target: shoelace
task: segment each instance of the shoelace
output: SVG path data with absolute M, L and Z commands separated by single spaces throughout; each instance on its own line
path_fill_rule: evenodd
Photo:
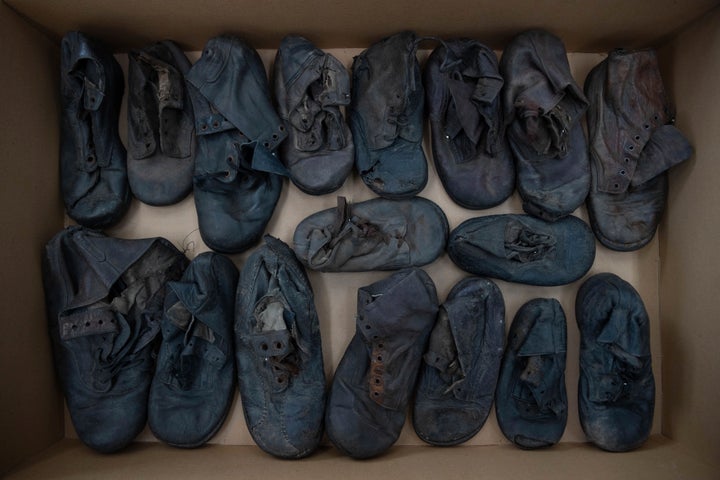
M 505 238 L 505 247 L 507 254 L 507 259 L 516 261 L 522 263 L 527 263 L 541 259 L 554 251 L 556 242 L 555 238 L 550 235 L 534 231 L 517 222 L 508 227 Z

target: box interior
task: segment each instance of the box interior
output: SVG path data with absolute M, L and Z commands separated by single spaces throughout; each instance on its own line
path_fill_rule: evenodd
M 720 70 L 720 13 L 711 1 L 609 2 L 507 2 L 500 8 L 490 2 L 451 1 L 438 5 L 422 2 L 320 2 L 205 2 L 200 15 L 194 2 L 176 2 L 169 18 L 167 5 L 138 2 L 60 2 L 13 0 L 0 5 L 0 45 L 7 67 L 0 73 L 3 111 L 0 117 L 0 144 L 3 204 L 2 295 L 6 308 L 0 328 L 3 393 L 0 424 L 10 441 L 0 455 L 0 473 L 26 461 L 18 476 L 58 471 L 61 477 L 79 474 L 78 465 L 88 464 L 91 472 L 100 473 L 99 457 L 69 438 L 75 438 L 52 369 L 40 278 L 40 252 L 47 241 L 66 223 L 58 188 L 58 42 L 65 31 L 78 28 L 111 44 L 124 67 L 127 49 L 167 37 L 179 41 L 194 61 L 207 38 L 223 33 L 238 34 L 256 46 L 269 67 L 276 47 L 284 33 L 303 33 L 350 65 L 353 56 L 377 39 L 402 29 L 414 29 L 421 35 L 476 37 L 499 51 L 513 34 L 530 27 L 543 27 L 559 35 L 566 43 L 574 77 L 581 86 L 588 71 L 613 47 L 658 47 L 667 89 L 676 106 L 677 125 L 695 147 L 694 157 L 671 172 L 668 209 L 658 234 L 649 246 L 630 254 L 610 251 L 598 244 L 596 261 L 588 275 L 612 270 L 639 289 L 651 317 L 653 365 L 658 387 L 653 439 L 639 451 L 624 455 L 613 469 L 666 472 L 663 461 L 673 462 L 698 479 L 720 464 L 720 416 L 713 407 L 720 397 L 713 342 L 720 334 L 713 295 L 719 255 L 713 247 L 720 236 L 717 205 L 720 169 L 713 160 L 720 154 L 720 118 L 711 106 L 720 102 L 715 86 Z M 481 431 L 465 448 L 445 449 L 424 448 L 407 423 L 395 450 L 374 464 L 411 472 L 434 471 L 446 464 L 461 479 L 483 456 L 498 472 L 526 464 L 550 477 L 556 462 L 565 460 L 569 479 L 573 466 L 595 461 L 601 470 L 616 457 L 587 446 L 577 418 L 578 334 L 574 316 L 574 296 L 581 281 L 562 287 L 529 287 L 498 281 L 506 301 L 506 325 L 525 301 L 539 296 L 559 298 L 568 319 L 568 357 L 566 377 L 570 407 L 568 424 L 561 446 L 539 453 L 522 452 L 507 444 L 492 414 Z M 354 330 L 356 288 L 385 277 L 389 273 L 325 274 L 310 272 L 321 323 L 328 380 Z M 129 238 L 163 235 L 192 257 L 206 249 L 199 235 L 191 196 L 175 206 L 156 208 L 134 201 L 124 220 L 107 233 Z M 355 174 L 337 193 L 314 198 L 287 184 L 266 231 L 288 242 L 298 222 L 310 213 L 335 206 L 337 194 L 356 202 L 374 196 Z M 224 465 L 213 476 L 229 475 L 234 464 L 225 451 L 241 451 L 253 468 L 277 468 L 278 473 L 293 466 L 257 452 L 255 447 L 213 447 L 183 454 L 183 462 L 195 466 L 217 461 Z M 430 172 L 429 184 L 420 195 L 434 200 L 444 209 L 452 228 L 472 216 L 522 211 L 517 194 L 495 209 L 471 212 L 452 203 L 437 178 L 426 141 Z M 156 463 L 182 456 L 162 445 L 142 445 L 106 460 L 120 469 L 139 468 L 135 460 L 147 461 L 142 474 L 157 476 Z M 213 444 L 252 445 L 237 398 L 230 416 Z M 425 269 L 435 281 L 441 301 L 456 281 L 466 276 L 445 255 Z M 350 474 L 362 474 L 362 463 L 347 463 L 327 446 L 302 471 L 338 471 L 340 465 L 351 465 Z M 230 256 L 241 268 L 248 253 Z M 127 120 L 122 110 L 119 123 L 123 139 Z M 588 220 L 583 206 L 575 214 Z M 154 441 L 146 431 L 139 440 Z M 32 457 L 52 445 L 44 455 Z

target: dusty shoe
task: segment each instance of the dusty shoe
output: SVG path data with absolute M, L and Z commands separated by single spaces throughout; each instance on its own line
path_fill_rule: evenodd
M 577 217 L 569 216 L 551 223 L 528 215 L 502 214 L 472 218 L 462 223 L 450 233 L 447 250 L 452 261 L 460 268 L 476 275 L 487 276 L 513 282 L 544 286 L 563 285 L 579 279 L 591 268 L 595 257 L 595 239 L 588 225 Z
M 305 38 L 298 36 L 286 36 L 281 42 L 274 64 L 274 88 L 279 114 L 287 126 L 288 138 L 279 147 L 280 158 L 288 168 L 290 178 L 297 187 L 307 193 L 317 195 L 329 193 L 340 188 L 350 173 L 354 163 L 354 148 L 351 132 L 339 107 L 350 104 L 350 90 L 349 75 L 343 64 L 333 56 L 320 50 Z
M 512 157 L 505 135 L 500 92 L 504 82 L 498 71 L 498 61 L 495 53 L 477 41 L 468 39 L 461 39 L 444 42 L 432 52 L 425 65 L 423 77 L 430 122 L 433 156 L 438 174 L 447 193 L 458 204 L 469 209 L 484 209 L 500 204 L 513 193 L 515 186 L 515 169 Z
M 419 197 L 403 200 L 392 200 L 376 198 L 355 204 L 346 203 L 344 197 L 338 197 L 338 208 L 320 211 L 304 219 L 296 228 L 293 239 L 294 249 L 300 259 L 308 268 L 321 271 L 350 271 L 395 270 L 412 266 L 422 266 L 435 260 L 445 250 L 448 228 L 447 220 L 441 209 L 432 201 Z
M 441 306 L 425 352 L 416 390 L 412 418 L 415 431 L 422 440 L 430 444 L 443 446 L 456 445 L 472 438 L 483 426 L 491 409 L 505 343 L 505 309 L 502 294 L 498 287 L 490 280 L 471 277 L 460 281 L 450 292 L 446 301 Z
M 495 397 L 495 405 L 498 423 L 504 435 L 519 448 L 529 449 L 551 446 L 560 441 L 567 422 L 567 401 L 565 381 L 566 347 L 566 318 L 558 300 L 539 298 L 525 303 L 517 313 L 509 330 L 507 345 L 503 359 Z
M 193 105 L 196 125 L 197 147 L 194 178 L 194 196 L 201 237 L 212 250 L 225 253 L 239 253 L 251 247 L 260 240 L 273 213 L 282 189 L 282 176 L 288 172 L 274 152 L 286 135 L 285 126 L 273 109 L 264 67 L 256 51 L 235 37 L 217 37 L 208 41 L 200 59 L 195 63 L 187 75 L 188 89 Z
M 199 447 L 211 439 L 223 424 L 235 394 L 235 369 L 233 329 L 235 294 L 239 273 L 231 260 L 219 254 L 207 251 L 194 258 L 180 280 L 168 283 L 162 322 L 162 338 L 155 374 L 150 391 L 148 411 L 149 428 L 157 438 L 173 446 L 190 448 Z
M 435 287 L 429 276 L 422 270 L 414 268 L 401 271 L 387 278 L 358 290 L 358 302 L 355 333 L 336 370 L 328 398 L 326 414 L 326 427 L 329 439 L 343 453 L 355 458 L 369 458 L 383 453 L 393 445 L 399 436 L 407 415 L 407 409 L 421 364 L 427 341 L 439 310 Z
M 576 300 L 576 317 L 581 336 L 580 353 L 580 374 L 578 390 L 579 414 L 582 427 L 589 440 L 601 448 L 610 451 L 628 451 L 641 446 L 648 438 L 652 425 L 654 409 L 655 385 L 651 363 L 649 331 L 649 320 L 642 299 L 631 285 L 613 274 L 605 273 L 592 276 L 579 289 Z
M 581 119 L 587 108 L 588 102 L 580 88 L 572 78 L 564 45 L 560 39 L 544 31 L 532 30 L 517 35 L 507 46 L 500 61 L 500 71 L 505 81 L 503 93 L 507 134 L 516 162 L 518 191 L 523 200 L 523 208 L 527 213 L 549 221 L 553 221 L 569 214 L 585 202 L 590 186 L 590 167 L 588 157 L 587 144 L 581 123 Z
M 129 53 L 128 78 L 128 181 L 134 196 L 146 204 L 162 206 L 177 203 L 191 193 L 195 151 L 194 120 L 191 102 L 185 86 L 185 75 L 191 67 L 190 62 L 179 47 L 170 41 L 163 41 Z
M 311 454 L 322 440 L 326 382 L 324 375 L 320 330 L 312 289 L 304 269 L 288 246 L 276 238 L 265 236 L 265 243 L 249 257 L 242 270 L 237 292 L 235 329 L 237 370 L 241 399 L 247 425 L 253 439 L 262 450 L 280 458 L 301 458 Z
M 402 32 L 379 41 L 356 57 L 352 67 L 353 79 L 350 121 L 355 147 L 355 164 L 361 177 L 368 187 L 380 196 L 388 198 L 408 198 L 420 192 L 427 184 L 428 168 L 422 145 L 424 94 L 416 52 L 419 40 L 413 32 Z
M 123 74 L 120 66 L 113 56 L 94 40 L 79 32 L 69 32 L 63 38 L 61 44 L 61 115 L 60 150 L 60 174 L 61 192 L 68 215 L 81 225 L 93 228 L 103 228 L 118 222 L 126 212 L 131 199 L 127 176 L 126 152 L 118 133 L 118 121 L 124 86 Z
M 93 449 L 107 453 L 116 451 L 128 445 L 145 428 L 148 408 L 148 396 L 155 366 L 154 356 L 160 329 L 166 283 L 180 278 L 187 263 L 185 256 L 163 238 L 129 240 L 107 237 L 98 232 L 75 226 L 61 231 L 46 246 L 43 261 L 43 275 L 49 330 L 56 369 L 72 421 L 80 440 Z
M 671 109 L 660 75 L 655 52 L 651 50 L 634 51 L 615 50 L 588 74 L 584 89 L 590 101 L 588 116 L 592 173 L 592 186 L 587 203 L 592 228 L 599 241 L 610 249 L 622 251 L 636 250 L 647 244 L 653 237 L 665 207 L 668 186 L 667 169 L 691 157 L 692 148 L 684 136 L 674 127 Z

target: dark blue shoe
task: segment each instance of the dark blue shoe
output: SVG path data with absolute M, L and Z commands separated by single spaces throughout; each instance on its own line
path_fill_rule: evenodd
M 166 283 L 180 278 L 188 262 L 183 254 L 164 238 L 129 240 L 107 237 L 98 232 L 75 226 L 67 228 L 56 235 L 46 246 L 43 261 L 43 275 L 49 330 L 57 374 L 66 399 L 71 419 L 80 440 L 93 449 L 106 453 L 114 452 L 128 445 L 144 429 L 147 418 L 148 396 L 155 366 L 155 350 L 160 330 Z
M 421 364 L 427 341 L 439 310 L 435 287 L 429 276 L 422 270 L 415 268 L 401 271 L 387 278 L 358 290 L 358 302 L 355 333 L 336 370 L 328 398 L 326 414 L 326 427 L 329 439 L 343 453 L 355 458 L 367 458 L 379 455 L 389 449 L 399 437 L 407 415 L 407 409 Z
M 288 173 L 274 152 L 287 135 L 285 126 L 273 109 L 264 67 L 256 51 L 235 37 L 217 37 L 208 41 L 200 59 L 195 63 L 187 75 L 188 89 L 193 105 L 197 142 L 194 179 L 194 196 L 201 238 L 211 249 L 224 253 L 239 253 L 259 242 L 273 213 L 282 188 L 282 176 Z
M 592 229 L 600 242 L 610 249 L 621 251 L 637 250 L 651 241 L 662 217 L 667 199 L 668 169 L 692 156 L 692 148 L 685 137 L 673 124 L 672 108 L 666 95 L 659 69 L 657 55 L 653 50 L 630 51 L 615 50 L 589 73 L 584 87 L 590 102 L 588 113 L 591 164 L 593 181 L 587 204 Z
M 118 222 L 127 211 L 131 198 L 127 175 L 126 152 L 118 134 L 118 120 L 124 88 L 123 71 L 113 56 L 94 40 L 79 32 L 69 32 L 63 38 L 61 44 L 61 79 L 60 186 L 67 214 L 79 224 L 93 228 L 103 228 Z
M 419 193 L 426 185 L 428 176 L 427 162 L 422 147 L 424 94 L 416 53 L 419 40 L 413 32 L 406 31 L 386 38 L 374 44 L 355 58 L 353 64 L 352 102 L 350 108 L 350 124 L 355 145 L 355 164 L 362 179 L 369 188 L 382 197 L 395 199 L 411 197 Z
M 579 279 L 591 268 L 595 255 L 595 239 L 588 225 L 577 217 L 569 216 L 551 223 L 526 215 L 503 214 L 472 218 L 462 223 L 452 231 L 449 237 L 447 251 L 452 261 L 460 268 L 476 275 L 487 276 L 513 282 L 544 286 L 564 285 Z
M 333 272 L 348 271 L 395 270 L 412 266 L 421 266 L 436 260 L 445 250 L 448 227 L 447 220 L 441 209 L 432 201 L 419 197 L 403 200 L 392 200 L 376 198 L 355 204 L 346 204 L 344 197 L 338 197 L 338 208 L 320 211 L 304 219 L 296 228 L 293 239 L 294 249 L 302 263 L 313 270 Z
M 180 48 L 171 41 L 163 41 L 151 45 L 143 49 L 131 51 L 128 55 L 128 181 L 134 196 L 146 204 L 160 206 L 174 204 L 186 197 L 192 190 L 195 145 L 194 122 L 191 100 L 186 91 L 185 76 L 192 65 Z
M 589 192 L 591 179 L 587 143 L 581 121 L 589 103 L 572 77 L 564 45 L 558 37 L 541 30 L 530 30 L 517 35 L 504 49 L 500 62 L 500 71 L 505 81 L 503 93 L 505 118 L 508 139 L 516 161 L 517 189 L 523 201 L 523 208 L 527 213 L 549 221 L 553 221 L 570 214 L 583 204 Z
M 223 424 L 235 394 L 235 370 L 233 324 L 236 287 L 239 273 L 233 262 L 226 257 L 207 251 L 194 258 L 180 280 L 168 283 L 162 322 L 162 339 L 149 398 L 148 421 L 150 429 L 157 438 L 173 446 L 189 448 L 199 447 L 211 439 Z
M 316 195 L 331 193 L 341 187 L 353 168 L 354 162 L 354 147 L 351 133 L 340 108 L 350 103 L 350 88 L 349 75 L 343 64 L 333 56 L 320 50 L 305 38 L 295 35 L 283 37 L 274 64 L 274 88 L 279 114 L 287 126 L 288 138 L 279 147 L 280 158 L 287 167 L 292 182 L 305 193 Z
M 491 409 L 505 343 L 505 305 L 500 289 L 490 280 L 470 277 L 461 281 L 451 290 L 445 303 L 441 305 L 436 323 L 431 333 L 427 349 L 423 357 L 424 363 L 420 371 L 415 397 L 412 418 L 415 431 L 422 440 L 433 445 L 444 446 L 457 445 L 470 439 L 482 428 Z
M 456 204 L 469 209 L 484 209 L 500 204 L 513 193 L 515 186 L 515 167 L 505 134 L 500 91 L 503 85 L 503 80 L 499 73 L 496 54 L 478 41 L 467 39 L 458 39 L 444 42 L 431 53 L 425 65 L 423 77 L 430 123 L 433 156 L 438 174 L 447 193 Z
M 630 284 L 613 274 L 604 273 L 595 275 L 586 280 L 578 291 L 576 302 L 576 318 L 580 333 L 580 373 L 578 389 L 579 414 L 581 425 L 589 440 L 602 449 L 617 452 L 627 451 L 640 447 L 647 439 L 651 430 L 654 411 L 655 385 L 651 362 L 648 316 L 641 298 L 637 292 Z
M 249 257 L 242 270 L 237 292 L 235 330 L 237 371 L 241 398 L 247 426 L 253 439 L 262 450 L 277 457 L 293 459 L 308 456 L 317 448 L 322 438 L 326 383 L 324 375 L 320 330 L 312 289 L 304 269 L 288 246 L 276 238 L 265 236 L 265 243 Z
M 517 446 L 524 449 L 532 449 L 552 446 L 560 440 L 567 424 L 567 401 L 565 381 L 566 345 L 566 319 L 560 303 L 554 299 L 537 298 L 524 304 L 517 313 L 509 330 L 507 345 L 503 359 L 495 397 L 495 405 L 498 423 L 504 435 Z

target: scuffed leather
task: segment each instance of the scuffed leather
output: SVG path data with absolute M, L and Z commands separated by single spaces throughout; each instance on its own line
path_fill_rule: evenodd
M 649 50 L 633 51 L 615 50 L 589 73 L 584 88 L 591 102 L 588 114 L 588 124 L 593 181 L 587 204 L 593 229 L 600 242 L 614 250 L 626 251 L 639 249 L 652 239 L 662 215 L 667 195 L 667 170 L 692 156 L 692 148 L 681 132 L 672 125 L 673 113 L 662 82 L 655 51 Z
M 304 192 L 317 195 L 329 193 L 341 187 L 353 167 L 354 157 L 354 146 L 350 130 L 340 109 L 350 103 L 350 88 L 349 75 L 343 64 L 335 57 L 320 50 L 303 37 L 292 35 L 283 39 L 277 52 L 274 67 L 274 88 L 279 114 L 287 127 L 288 139 L 279 146 L 280 158 L 288 168 L 291 180 Z
M 355 58 L 352 66 L 353 80 L 352 100 L 350 108 L 350 123 L 355 144 L 355 162 L 357 169 L 366 185 L 379 195 L 388 198 L 406 198 L 421 192 L 427 181 L 427 164 L 422 148 L 424 94 L 416 52 L 419 40 L 413 32 L 405 31 L 386 38 L 374 44 Z
M 159 206 L 177 203 L 191 192 L 195 144 L 192 104 L 186 92 L 184 75 L 189 71 L 191 64 L 180 48 L 170 41 L 162 41 L 148 46 L 140 50 L 131 51 L 128 55 L 128 180 L 134 196 L 145 203 Z
M 246 250 L 259 241 L 273 213 L 282 188 L 282 176 L 287 172 L 274 151 L 287 134 L 284 126 L 271 105 L 265 71 L 257 52 L 235 37 L 218 37 L 208 41 L 201 58 L 193 66 L 187 76 L 187 86 L 195 114 L 197 145 L 194 175 L 194 196 L 201 236 L 206 244 L 215 251 L 226 253 L 237 253 Z
M 79 224 L 93 228 L 103 228 L 118 222 L 126 212 L 131 199 L 127 176 L 126 151 L 118 135 L 118 119 L 124 88 L 123 74 L 118 61 L 96 41 L 79 32 L 67 32 L 61 43 L 60 87 L 61 93 L 60 171 L 61 191 L 67 214 Z
M 498 61 L 494 52 L 474 39 L 446 40 L 432 52 L 426 63 L 423 76 L 432 142 L 433 156 L 439 176 L 447 193 L 457 203 L 465 208 L 478 209 L 489 208 L 501 203 L 511 195 L 515 187 L 515 168 L 506 137 L 500 93 L 504 82 L 498 71 Z
M 518 191 L 523 199 L 523 208 L 529 214 L 552 221 L 570 214 L 584 202 L 590 187 L 590 168 L 587 150 L 587 144 L 581 122 L 588 105 L 587 99 L 572 77 L 564 45 L 558 37 L 541 30 L 531 30 L 518 35 L 506 46 L 500 62 L 500 71 L 504 79 L 503 102 L 507 134 L 516 163 Z

